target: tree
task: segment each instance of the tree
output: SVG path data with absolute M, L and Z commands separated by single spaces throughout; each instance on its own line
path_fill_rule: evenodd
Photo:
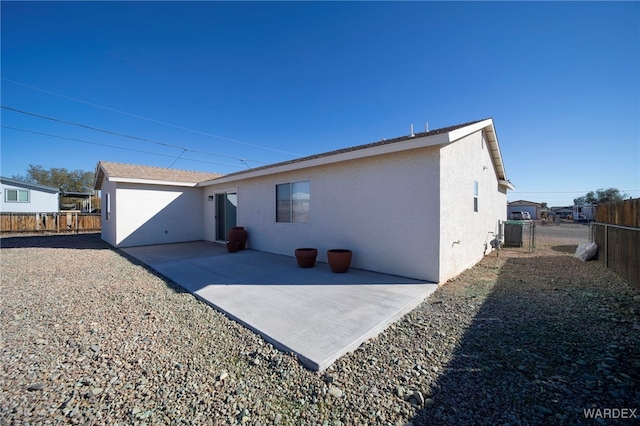
M 69 171 L 65 168 L 53 168 L 46 170 L 40 165 L 34 165 L 30 164 L 26 176 L 17 175 L 12 177 L 14 179 L 26 182 L 33 183 L 54 187 L 59 189 L 63 192 L 90 192 L 93 187 L 95 173 L 86 171 L 78 170 Z
M 583 196 L 574 199 L 574 205 L 578 205 L 597 204 L 619 201 L 623 200 L 629 196 L 625 193 L 621 193 L 620 189 L 614 188 L 607 189 L 599 189 L 595 191 L 591 191 Z

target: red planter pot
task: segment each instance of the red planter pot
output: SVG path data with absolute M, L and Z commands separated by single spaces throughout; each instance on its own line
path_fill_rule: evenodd
M 237 242 L 227 242 L 226 245 L 227 249 L 229 253 L 233 253 L 237 252 L 239 247 L 239 243 Z
M 300 248 L 295 250 L 295 254 L 298 265 L 301 268 L 310 268 L 314 266 L 316 261 L 317 253 L 317 249 L 313 248 Z
M 228 242 L 233 243 L 238 242 L 238 250 L 244 250 L 246 243 L 248 235 L 247 231 L 242 227 L 232 227 L 228 233 Z
M 350 266 L 351 261 L 352 257 L 352 251 L 344 249 L 332 249 L 327 251 L 327 256 L 330 268 L 335 273 L 343 273 L 347 272 Z

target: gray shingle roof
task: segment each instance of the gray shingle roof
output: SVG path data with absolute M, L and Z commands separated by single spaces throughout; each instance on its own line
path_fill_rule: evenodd
M 97 167 L 95 189 L 100 189 L 104 175 L 111 179 L 130 179 L 154 181 L 173 183 L 197 183 L 222 176 L 221 174 L 215 173 L 199 172 L 139 165 L 100 161 Z

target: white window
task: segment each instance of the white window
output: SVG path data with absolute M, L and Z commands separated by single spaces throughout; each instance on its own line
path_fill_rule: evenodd
M 473 183 L 473 193 L 474 197 L 473 198 L 473 202 L 474 212 L 478 212 L 478 183 L 479 182 L 475 181 Z
M 307 223 L 310 221 L 310 181 L 302 181 L 276 185 L 276 222 Z
M 25 189 L 5 189 L 5 201 L 10 202 L 29 203 L 29 191 Z
M 111 212 L 111 200 L 110 193 L 106 193 L 105 195 L 105 199 L 106 209 L 104 210 L 105 212 L 105 220 L 110 220 Z

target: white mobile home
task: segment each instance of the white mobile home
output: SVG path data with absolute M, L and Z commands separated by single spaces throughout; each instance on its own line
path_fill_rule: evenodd
M 244 226 L 249 234 L 248 246 L 253 249 L 292 256 L 297 247 L 317 247 L 320 261 L 326 261 L 326 249 L 345 248 L 353 250 L 352 267 L 438 282 L 444 281 L 472 266 L 491 250 L 491 240 L 496 237 L 499 221 L 506 219 L 506 191 L 513 188 L 506 177 L 493 120 L 487 119 L 460 125 L 330 152 L 227 175 L 201 179 L 200 175 L 189 176 L 189 182 L 170 175 L 177 171 L 167 170 L 164 177 L 158 168 L 154 178 L 141 175 L 145 168 L 99 162 L 96 187 L 103 191 L 103 239 L 116 246 L 137 245 L 201 239 L 224 242 L 231 226 Z M 132 174 L 127 178 L 119 177 L 113 168 L 131 168 Z M 183 229 L 176 226 L 178 222 L 189 224 Z
M 4 177 L 0 177 L 1 206 L 0 211 L 10 213 L 46 213 L 59 211 L 59 192 L 58 188 L 21 181 Z

